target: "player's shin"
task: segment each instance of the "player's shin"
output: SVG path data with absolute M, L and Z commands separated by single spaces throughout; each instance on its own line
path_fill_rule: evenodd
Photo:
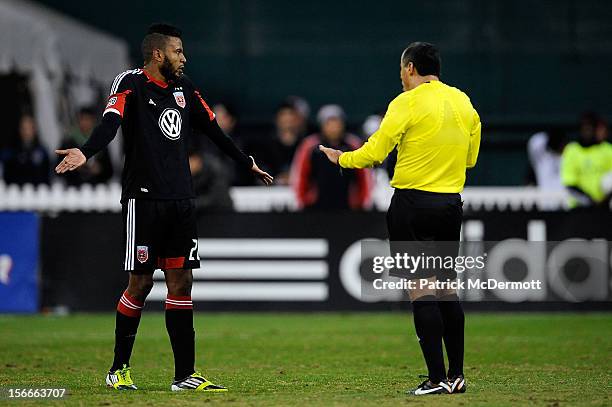
M 128 366 L 140 320 L 142 310 L 144 303 L 130 296 L 126 290 L 120 299 L 117 306 L 115 336 L 115 343 L 113 364 L 110 371 L 115 371 L 122 368 L 124 364 Z
M 171 343 L 175 362 L 175 380 L 180 380 L 190 375 L 195 372 L 194 366 L 195 362 L 195 332 L 193 326 L 193 306 L 190 296 L 180 296 L 168 295 L 166 300 L 165 311 L 166 326 Z

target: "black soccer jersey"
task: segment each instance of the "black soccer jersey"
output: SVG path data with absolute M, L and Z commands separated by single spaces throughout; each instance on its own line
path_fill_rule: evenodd
M 214 114 L 190 80 L 183 75 L 175 81 L 167 83 L 156 80 L 143 69 L 136 69 L 123 72 L 116 77 L 112 85 L 102 124 L 97 127 L 116 125 L 109 140 L 109 131 L 94 131 L 91 137 L 80 149 L 88 159 L 106 145 L 114 136 L 120 122 L 124 139 L 125 160 L 122 178 L 122 202 L 130 198 L 145 199 L 185 199 L 194 197 L 188 159 L 189 138 L 193 127 L 202 131 L 208 136 L 226 153 L 236 160 L 246 169 L 250 169 L 253 161 L 240 151 L 218 126 Z

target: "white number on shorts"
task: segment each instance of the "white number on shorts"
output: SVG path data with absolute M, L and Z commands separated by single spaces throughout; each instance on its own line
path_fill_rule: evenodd
M 198 251 L 198 240 L 196 239 L 192 239 L 194 246 L 190 251 L 189 260 L 200 260 L 199 254 Z M 194 252 L 195 254 L 195 259 L 194 256 Z

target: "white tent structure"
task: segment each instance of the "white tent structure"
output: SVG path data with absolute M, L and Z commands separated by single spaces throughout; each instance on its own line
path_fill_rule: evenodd
M 57 148 L 64 130 L 60 118 L 60 103 L 63 98 L 68 98 L 74 106 L 80 107 L 95 102 L 98 88 L 110 86 L 117 73 L 126 70 L 129 64 L 127 43 L 123 40 L 116 38 L 33 2 L 21 0 L 0 0 L 0 75 L 15 72 L 26 75 L 29 79 L 34 111 L 41 139 L 50 149 Z M 70 76 L 69 85 L 64 81 Z

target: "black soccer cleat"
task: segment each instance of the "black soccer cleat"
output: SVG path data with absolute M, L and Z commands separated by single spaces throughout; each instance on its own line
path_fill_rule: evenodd
M 417 396 L 423 395 L 444 394 L 452 394 L 451 385 L 446 381 L 442 381 L 436 384 L 430 381 L 428 376 L 425 381 L 420 384 L 417 388 L 408 392 L 409 394 Z
M 467 387 L 465 379 L 463 374 L 462 374 L 455 376 L 448 379 L 448 381 L 451 386 L 451 393 L 465 393 Z

